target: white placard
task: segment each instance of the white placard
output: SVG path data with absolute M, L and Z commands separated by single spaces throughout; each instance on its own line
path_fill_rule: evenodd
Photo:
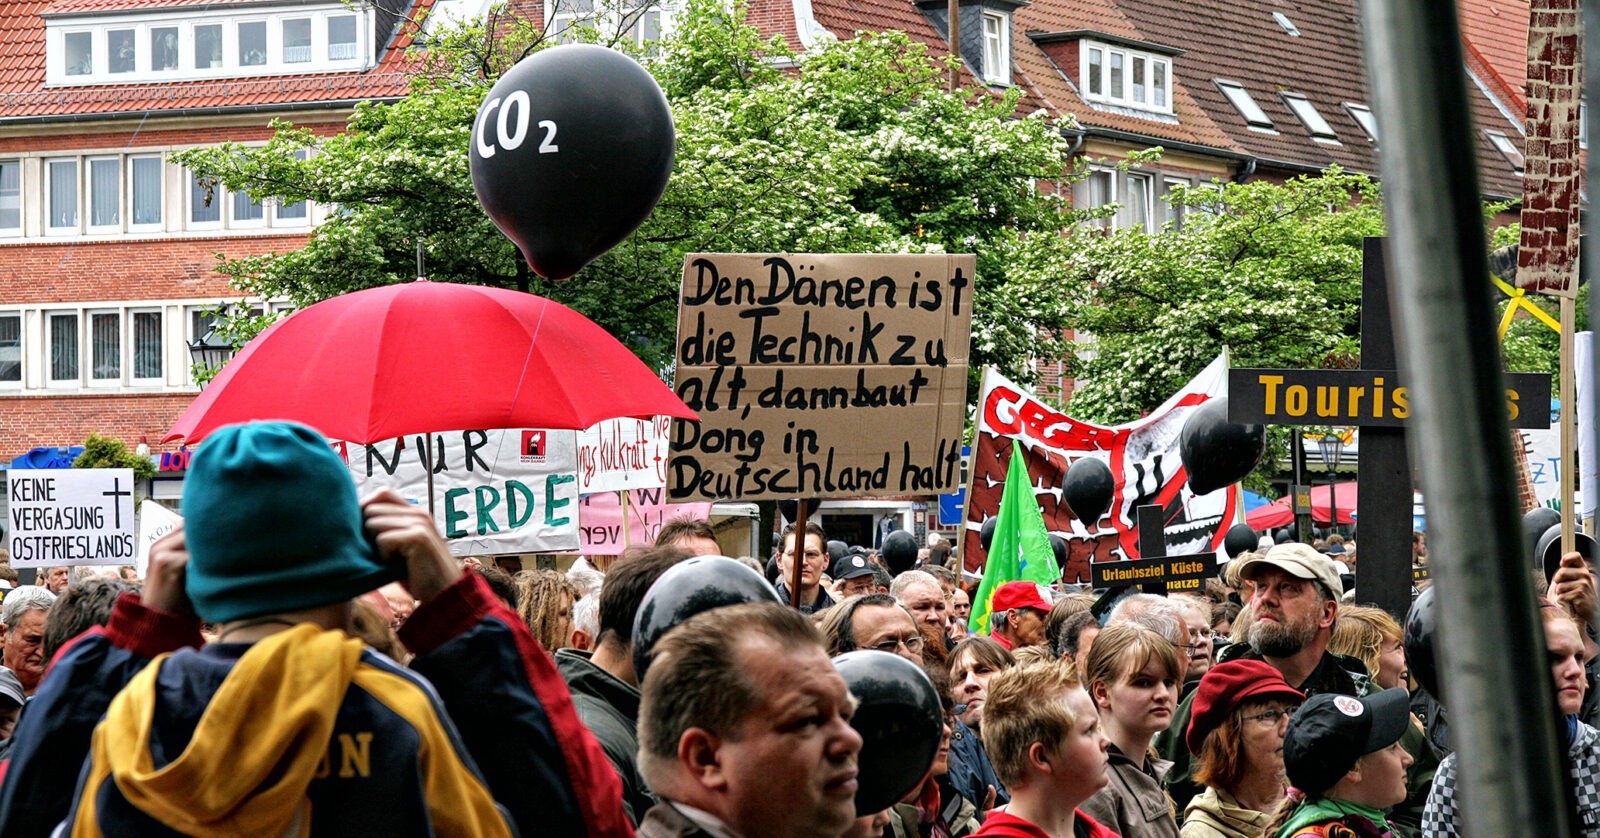
M 155 542 L 178 527 L 184 520 L 179 514 L 153 500 L 147 499 L 141 502 L 139 509 L 137 554 L 134 562 L 139 578 L 143 579 L 147 574 L 150 550 Z
M 624 418 L 604 421 L 578 433 L 578 464 L 579 491 L 585 495 L 597 492 L 613 492 L 638 489 L 659 489 L 666 485 L 670 437 L 670 417 L 656 417 L 646 420 Z
M 132 565 L 137 554 L 133 497 L 135 481 L 132 469 L 12 469 L 7 471 L 8 524 L 8 548 L 14 568 L 66 565 Z
M 432 435 L 434 518 L 455 556 L 543 552 L 571 552 L 580 546 L 575 432 L 570 430 L 508 429 L 451 431 Z M 428 506 L 427 472 L 423 464 L 423 434 L 366 445 L 345 443 L 334 446 L 344 452 L 361 495 L 383 488 L 394 488 L 414 504 Z

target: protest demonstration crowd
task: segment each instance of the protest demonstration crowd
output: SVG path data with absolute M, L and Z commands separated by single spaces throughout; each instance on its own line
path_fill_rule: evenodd
M 832 543 L 817 523 L 788 527 L 770 562 L 723 557 L 707 521 L 670 520 L 653 544 L 633 546 L 606 566 L 517 573 L 452 556 L 429 514 L 388 489 L 359 500 L 347 470 L 321 434 L 291 422 L 253 422 L 220 429 L 196 452 L 184 493 L 184 525 L 155 543 L 142 581 L 126 569 L 46 567 L 35 584 L 9 588 L 1 604 L 0 835 L 252 835 L 1047 836 L 1441 836 L 1461 834 L 1446 711 L 1413 682 L 1397 620 L 1359 602 L 1356 542 L 1277 543 L 1267 534 L 1196 593 L 1164 595 L 1017 580 L 974 586 L 944 541 L 911 554 Z M 1600 834 L 1600 706 L 1595 690 L 1596 585 L 1592 568 L 1575 552 L 1551 570 L 1540 612 L 1586 834 Z M 936 689 L 936 702 L 919 704 L 891 675 L 908 665 Z M 882 677 L 845 676 L 862 653 Z M 1427 565 L 1426 543 L 1418 533 L 1414 561 Z M 896 782 L 893 799 L 860 805 Z M 894 714 L 869 713 L 888 694 Z

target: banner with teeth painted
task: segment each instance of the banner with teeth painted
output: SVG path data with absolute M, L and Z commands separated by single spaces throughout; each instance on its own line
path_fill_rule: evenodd
M 1089 582 L 1088 562 L 1138 558 L 1136 508 L 1153 503 L 1163 507 L 1168 556 L 1207 553 L 1219 549 L 1229 526 L 1236 520 L 1238 495 L 1232 486 L 1199 496 L 1190 489 L 1177 444 L 1187 415 L 1207 400 L 1227 395 L 1226 358 L 1220 356 L 1148 416 L 1125 424 L 1108 427 L 1072 418 L 1038 400 L 1030 391 L 987 368 L 971 456 L 962 550 L 966 570 L 976 572 L 987 560 L 979 538 L 983 521 L 997 515 L 1014 439 L 1022 443 L 1033 488 L 1049 532 L 1066 540 L 1068 556 L 1062 567 L 1064 582 Z M 1109 465 L 1115 486 L 1111 508 L 1099 521 L 1079 521 L 1062 498 L 1062 482 L 1070 464 L 1082 457 L 1097 457 Z

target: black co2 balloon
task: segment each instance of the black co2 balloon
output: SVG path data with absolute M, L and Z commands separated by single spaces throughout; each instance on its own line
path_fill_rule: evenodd
M 649 73 L 623 54 L 600 46 L 571 44 L 544 49 L 513 66 L 491 89 L 477 114 L 471 138 L 470 168 L 477 199 L 496 226 L 517 244 L 533 271 L 550 279 L 566 279 L 626 238 L 651 212 L 664 191 L 674 162 L 675 132 L 666 98 Z
M 636 674 L 642 684 L 655 643 L 672 628 L 699 613 L 723 606 L 762 601 L 781 602 L 776 591 L 759 573 L 735 560 L 721 556 L 701 556 L 688 559 L 667 569 L 647 591 L 634 618 L 633 629 L 633 660 Z
M 1256 550 L 1259 544 L 1259 538 L 1253 530 L 1246 524 L 1235 524 L 1226 533 L 1223 546 L 1226 554 L 1231 559 L 1245 552 Z
M 1063 497 L 1073 514 L 1091 530 L 1111 506 L 1115 488 L 1113 476 L 1107 464 L 1100 459 L 1085 456 L 1077 459 L 1069 466 L 1063 479 Z
M 932 765 L 942 737 L 943 714 L 939 698 L 931 679 L 915 664 L 894 654 L 875 650 L 857 650 L 837 656 L 832 660 L 858 704 L 850 723 L 864 739 L 858 760 L 859 774 L 855 800 L 858 817 L 880 812 L 897 802 L 920 783 Z
M 879 553 L 891 574 L 896 575 L 912 568 L 916 561 L 918 549 L 915 537 L 903 530 L 898 530 L 888 534 L 883 541 Z
M 1209 399 L 1189 415 L 1180 434 L 1178 452 L 1187 471 L 1191 490 L 1197 494 L 1206 494 L 1241 480 L 1251 472 L 1265 452 L 1265 426 L 1257 424 L 1234 424 L 1227 420 L 1228 401 L 1226 397 Z

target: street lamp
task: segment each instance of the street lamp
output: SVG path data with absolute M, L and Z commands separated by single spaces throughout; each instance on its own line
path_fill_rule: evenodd
M 1330 484 L 1330 529 L 1336 529 L 1338 524 L 1337 515 L 1336 482 L 1336 469 L 1340 459 L 1344 445 L 1342 437 L 1332 433 L 1327 433 L 1320 439 L 1318 443 L 1323 461 L 1328 471 Z
M 202 336 L 187 345 L 194 365 L 203 369 L 216 370 L 226 363 L 234 353 L 234 346 L 219 336 L 214 326 Z M 200 382 L 201 389 L 205 386 L 205 382 Z

